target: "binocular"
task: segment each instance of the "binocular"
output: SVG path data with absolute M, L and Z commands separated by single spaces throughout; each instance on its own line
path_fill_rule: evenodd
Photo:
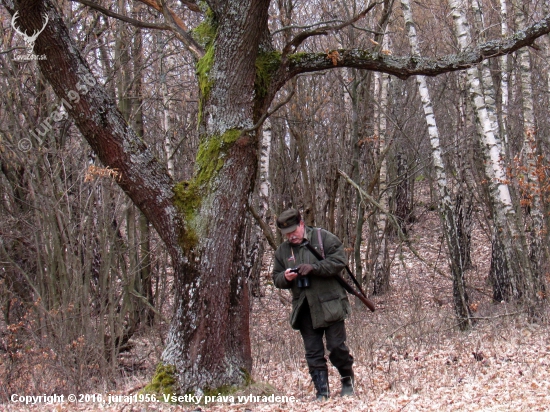
M 297 266 L 296 268 L 292 268 L 291 267 L 290 272 L 299 274 L 296 279 L 297 285 L 299 288 L 306 288 L 310 287 L 310 280 L 308 276 L 304 276 L 300 275 L 298 271 L 298 270 Z

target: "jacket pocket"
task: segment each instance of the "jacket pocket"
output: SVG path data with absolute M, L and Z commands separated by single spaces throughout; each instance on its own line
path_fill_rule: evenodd
M 319 301 L 321 305 L 324 321 L 328 323 L 336 322 L 342 320 L 345 316 L 344 308 L 341 302 L 341 298 L 339 294 L 335 292 L 330 292 L 319 295 Z

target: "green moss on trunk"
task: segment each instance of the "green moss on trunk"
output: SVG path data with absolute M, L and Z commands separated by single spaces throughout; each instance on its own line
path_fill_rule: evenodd
M 174 366 L 170 365 L 165 365 L 161 363 L 157 367 L 155 374 L 152 379 L 151 383 L 146 386 L 143 390 L 143 393 L 150 394 L 154 394 L 161 395 L 165 394 L 170 395 L 176 392 L 176 370 Z
M 259 98 L 263 98 L 267 93 L 273 76 L 281 64 L 281 53 L 277 51 L 267 53 L 259 53 L 256 59 L 256 71 L 255 88 L 256 94 Z
M 201 121 L 204 103 L 208 97 L 213 86 L 213 82 L 210 77 L 210 72 L 214 63 L 214 43 L 217 33 L 218 24 L 211 10 L 208 7 L 205 20 L 194 29 L 192 33 L 194 38 L 205 48 L 205 55 L 196 63 L 196 72 L 200 91 L 199 106 L 199 122 Z
M 297 53 L 295 53 L 288 56 L 289 61 L 295 64 L 298 64 L 304 60 L 307 59 L 311 58 L 311 53 L 301 52 Z
M 174 201 L 176 206 L 184 217 L 184 225 L 185 227 L 180 236 L 180 244 L 186 253 L 195 248 L 198 241 L 201 230 L 198 213 L 204 197 L 212 188 L 212 183 L 224 164 L 227 153 L 232 146 L 242 135 L 242 131 L 235 129 L 230 129 L 220 136 L 215 135 L 202 138 L 198 150 L 195 167 L 195 176 L 190 181 L 182 181 L 175 185 L 173 189 L 175 196 Z
M 204 103 L 208 98 L 211 90 L 213 86 L 213 82 L 210 78 L 210 72 L 212 67 L 214 63 L 214 45 L 209 45 L 211 46 L 207 47 L 205 55 L 197 62 L 196 69 L 200 93 L 199 102 L 199 109 L 198 118 L 199 122 L 202 121 L 202 115 L 203 111 Z

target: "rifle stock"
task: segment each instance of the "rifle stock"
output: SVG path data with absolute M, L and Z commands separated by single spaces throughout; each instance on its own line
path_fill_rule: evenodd
M 337 275 L 336 278 L 338 281 L 344 288 L 347 292 L 355 296 L 360 299 L 371 312 L 375 312 L 375 307 L 374 303 L 367 298 L 361 293 L 357 291 L 350 285 L 339 275 Z

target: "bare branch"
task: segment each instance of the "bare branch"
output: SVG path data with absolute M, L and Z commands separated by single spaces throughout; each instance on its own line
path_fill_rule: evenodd
M 137 27 L 172 31 L 176 36 L 187 48 L 198 60 L 204 55 L 204 51 L 200 45 L 195 41 L 187 31 L 187 28 L 183 21 L 171 10 L 163 4 L 158 3 L 156 0 L 138 0 L 160 12 L 164 15 L 166 23 L 164 24 L 147 23 L 136 19 L 113 12 L 98 4 L 89 0 L 70 0 L 82 4 L 99 11 L 108 16 L 131 24 Z
M 248 133 L 253 131 L 261 127 L 265 120 L 272 115 L 289 102 L 295 93 L 295 89 L 293 87 L 293 89 L 289 94 L 285 100 L 281 102 L 273 108 L 274 109 L 263 114 L 256 124 L 252 127 L 248 129 L 243 129 L 242 134 Z
M 171 30 L 171 27 L 165 24 L 160 24 L 144 22 L 136 19 L 113 12 L 102 6 L 94 2 L 87 0 L 71 0 L 71 1 L 79 3 L 96 10 L 108 16 L 125 22 L 141 28 L 146 28 L 164 30 Z
M 42 23 L 42 12 L 47 12 L 49 16 L 49 23 L 36 42 L 37 53 L 47 55 L 47 59 L 37 61 L 41 71 L 59 98 L 66 98 L 70 91 L 79 90 L 78 99 L 65 108 L 86 140 L 105 166 L 120 172 L 120 178 L 117 183 L 148 218 L 166 244 L 168 251 L 178 266 L 183 260 L 183 254 L 178 242 L 181 218 L 180 214 L 173 202 L 173 181 L 166 169 L 154 156 L 152 152 L 143 141 L 127 123 L 113 99 L 108 93 L 95 79 L 87 63 L 70 37 L 68 29 L 52 0 L 42 0 L 42 8 L 29 9 L 21 19 L 21 27 L 26 31 Z M 81 91 L 83 83 L 87 91 Z
M 254 218 L 256 222 L 260 227 L 266 239 L 273 250 L 277 250 L 277 244 L 275 238 L 271 229 L 267 223 L 261 218 L 259 214 L 254 207 L 254 206 L 248 203 L 248 208 Z
M 0 50 L 0 54 L 6 54 L 11 52 L 15 50 L 24 50 L 27 48 L 25 47 L 13 47 L 7 50 L 3 50 L 5 51 Z
M 201 13 L 202 11 L 198 5 L 197 5 L 196 1 L 192 0 L 190 1 L 180 0 L 180 2 L 192 11 Z
M 328 53 L 316 53 L 300 54 L 299 58 L 293 59 L 290 55 L 287 79 L 295 76 L 301 73 L 319 71 L 341 67 L 350 67 L 387 73 L 403 79 L 416 75 L 434 76 L 443 73 L 467 69 L 486 59 L 509 54 L 523 47 L 532 45 L 536 39 L 550 32 L 550 14 L 543 19 L 522 31 L 517 32 L 511 36 L 504 39 L 490 41 L 460 53 L 441 57 L 436 59 L 411 56 L 392 56 L 388 54 L 358 49 L 341 49 L 332 51 Z
M 403 232 L 395 216 L 385 209 L 370 195 L 364 190 L 344 172 L 338 169 L 338 173 L 352 186 L 357 190 L 362 200 L 367 201 L 377 208 L 381 213 L 385 214 L 396 229 L 397 232 L 400 239 L 419 260 L 439 275 L 447 279 L 452 280 L 452 277 L 448 275 L 438 268 L 436 264 L 426 260 L 412 244 L 405 234 Z M 467 288 L 472 289 L 489 297 L 485 292 L 478 288 L 472 286 L 466 285 Z
M 370 5 L 363 11 L 349 20 L 337 25 L 320 27 L 314 30 L 303 32 L 299 34 L 289 43 L 284 47 L 283 51 L 283 55 L 287 54 L 292 50 L 290 49 L 296 50 L 307 38 L 318 35 L 325 35 L 329 33 L 327 32 L 340 30 L 348 26 L 353 24 L 362 18 L 378 4 L 375 2 Z
M 307 25 L 294 25 L 286 26 L 272 32 L 272 35 L 274 35 L 287 30 L 296 29 L 310 29 L 314 27 L 322 25 L 326 25 L 334 23 L 340 23 L 344 22 L 344 20 L 338 19 L 333 19 L 335 20 L 323 21 Z
M 160 10 L 163 14 L 165 19 L 172 29 L 175 34 L 187 47 L 194 55 L 197 60 L 203 57 L 205 53 L 203 48 L 192 38 L 190 34 L 186 31 L 187 29 L 183 21 L 166 5 L 164 0 L 159 0 Z M 149 0 L 145 1 L 141 0 L 144 2 L 149 3 Z

